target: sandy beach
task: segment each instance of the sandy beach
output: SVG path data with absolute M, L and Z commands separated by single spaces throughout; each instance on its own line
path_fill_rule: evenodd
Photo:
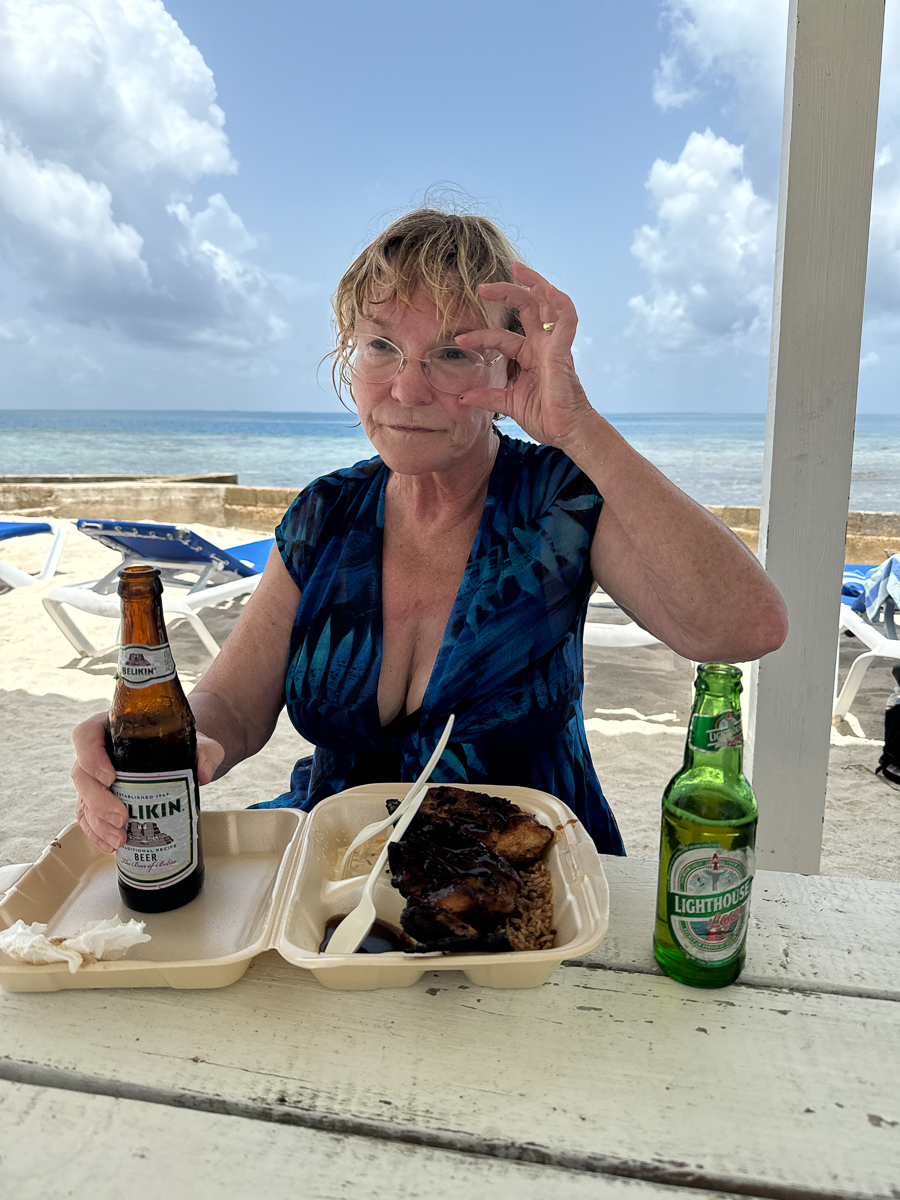
M 55 586 L 96 578 L 116 566 L 120 558 L 72 528 L 55 579 L 0 595 L 0 698 L 5 768 L 0 789 L 0 866 L 33 861 L 53 837 L 72 820 L 75 793 L 69 775 L 73 759 L 70 731 L 79 720 L 108 707 L 114 687 L 115 649 L 95 660 L 80 659 L 43 609 L 40 598 Z M 595 767 L 620 825 L 629 855 L 656 857 L 660 795 L 667 780 L 680 764 L 692 694 L 693 665 L 662 645 L 634 648 L 585 647 L 585 717 Z M 874 773 L 882 747 L 884 702 L 893 685 L 888 663 L 870 667 L 849 721 L 833 731 L 823 837 L 822 873 L 900 881 L 900 793 Z M 202 791 L 202 806 L 210 811 L 242 807 L 284 792 L 294 760 L 311 750 L 282 715 L 275 733 L 263 751 Z M 210 663 L 208 654 L 188 626 L 176 622 L 169 632 L 181 680 L 188 691 Z M 2 555 L 26 571 L 37 571 L 46 551 L 45 539 L 37 536 L 3 544 Z M 196 526 L 197 531 L 223 547 L 260 538 L 257 531 Z M 208 621 L 221 642 L 241 613 L 239 601 L 215 611 Z M 100 644 L 109 645 L 115 635 L 115 622 L 79 615 L 79 621 Z M 841 676 L 862 648 L 853 639 L 841 638 Z M 616 611 L 591 609 L 591 620 L 624 620 Z

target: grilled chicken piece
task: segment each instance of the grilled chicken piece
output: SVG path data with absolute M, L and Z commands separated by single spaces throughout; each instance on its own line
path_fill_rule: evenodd
M 480 842 L 444 820 L 432 821 L 418 816 L 401 841 L 388 847 L 393 884 L 408 901 L 401 918 L 402 929 L 423 944 L 422 949 L 508 949 L 508 941 L 503 930 L 508 917 L 516 911 L 516 899 L 522 888 L 521 880 L 513 867 Z
M 450 786 L 436 786 L 428 789 L 416 819 L 447 820 L 477 839 L 501 857 L 516 865 L 530 865 L 539 860 L 553 836 L 552 830 L 541 824 L 530 814 L 503 798 Z

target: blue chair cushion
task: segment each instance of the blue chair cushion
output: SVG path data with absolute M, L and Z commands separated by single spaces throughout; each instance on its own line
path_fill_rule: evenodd
M 146 522 L 129 522 L 95 519 L 79 519 L 75 524 L 80 531 L 128 557 L 141 557 L 182 566 L 193 564 L 201 568 L 212 561 L 218 569 L 228 571 L 240 577 L 256 576 L 261 570 L 274 539 L 267 539 L 226 550 L 222 549 L 190 530 L 169 524 Z
M 9 539 L 21 536 L 25 536 L 36 533 L 52 533 L 52 528 L 47 522 L 0 522 L 0 540 Z

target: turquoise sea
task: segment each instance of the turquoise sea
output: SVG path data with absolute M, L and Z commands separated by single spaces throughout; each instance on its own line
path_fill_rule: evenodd
M 324 472 L 370 457 L 374 451 L 351 413 L 141 412 L 54 410 L 0 410 L 0 475 L 79 474 L 182 474 L 208 472 L 235 472 L 243 485 L 301 487 Z M 690 495 L 705 504 L 752 505 L 760 504 L 765 420 L 764 414 L 604 414 L 634 446 Z M 860 415 L 857 421 L 850 510 L 900 511 L 900 415 Z M 513 423 L 505 419 L 499 427 L 513 436 L 524 436 Z

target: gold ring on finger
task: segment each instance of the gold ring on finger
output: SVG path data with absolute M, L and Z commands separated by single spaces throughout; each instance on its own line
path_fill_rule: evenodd
M 555 327 L 555 322 L 543 322 L 543 330 L 548 333 L 552 332 Z

